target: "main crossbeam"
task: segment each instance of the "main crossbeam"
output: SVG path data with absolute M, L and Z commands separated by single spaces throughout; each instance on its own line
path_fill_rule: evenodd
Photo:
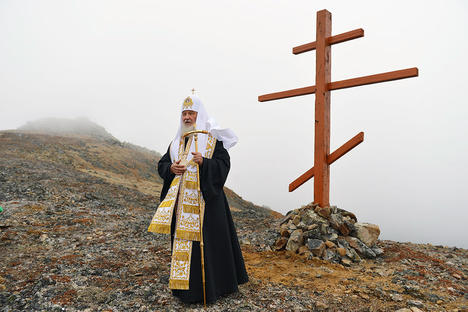
M 406 69 L 371 75 L 355 78 L 332 82 L 328 84 L 328 91 L 336 90 L 358 86 L 390 81 L 414 77 L 418 77 L 418 68 L 415 67 Z M 263 102 L 311 94 L 314 94 L 316 90 L 316 86 L 310 86 L 306 87 L 300 88 L 262 95 L 258 97 L 258 101 Z

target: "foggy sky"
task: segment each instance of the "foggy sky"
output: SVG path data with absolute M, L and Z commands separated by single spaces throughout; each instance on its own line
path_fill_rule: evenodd
M 31 120 L 47 117 L 87 117 L 105 128 L 117 138 L 164 153 L 178 126 L 180 104 L 193 88 L 220 125 L 234 130 L 241 140 L 230 150 L 232 167 L 227 184 L 245 199 L 284 213 L 313 201 L 313 180 L 292 193 L 288 193 L 288 183 L 313 166 L 314 95 L 263 103 L 256 101 L 259 95 L 315 84 L 315 51 L 293 56 L 291 48 L 315 40 L 316 11 L 327 8 L 332 14 L 332 35 L 363 27 L 365 37 L 332 46 L 332 81 L 414 67 L 419 67 L 419 77 L 335 91 L 331 94 L 331 152 L 362 130 L 365 134 L 364 142 L 330 166 L 330 203 L 355 213 L 359 221 L 379 224 L 383 239 L 440 244 L 468 248 L 467 221 L 468 104 L 465 97 L 468 47 L 468 5 L 463 1 L 174 1 L 36 1 L 0 0 L 0 129 L 16 128 Z

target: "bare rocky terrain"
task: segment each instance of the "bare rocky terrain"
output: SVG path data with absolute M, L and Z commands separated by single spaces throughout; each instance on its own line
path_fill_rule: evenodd
M 147 232 L 147 227 L 159 201 L 161 182 L 156 169 L 159 154 L 109 137 L 86 135 L 51 135 L 23 130 L 13 131 L 0 131 L 0 204 L 4 210 L 0 215 L 0 311 L 203 311 L 202 305 L 186 305 L 173 298 L 168 287 L 170 249 L 168 237 Z M 226 191 L 241 243 L 250 281 L 240 287 L 239 293 L 227 296 L 208 306 L 210 311 L 468 311 L 468 251 L 460 248 L 377 240 L 377 246 L 385 252 L 374 259 L 367 259 L 345 266 L 315 257 L 307 257 L 287 250 L 273 251 L 282 215 L 245 201 L 231 190 Z

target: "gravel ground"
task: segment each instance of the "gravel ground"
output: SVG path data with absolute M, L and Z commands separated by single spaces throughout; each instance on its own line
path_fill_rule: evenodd
M 172 297 L 168 285 L 170 256 L 169 237 L 146 232 L 148 224 L 157 206 L 159 181 L 154 182 L 153 171 L 146 178 L 130 174 L 114 156 L 112 162 L 106 163 L 106 158 L 100 158 L 87 167 L 82 162 L 84 154 L 91 161 L 89 149 L 90 143 L 98 150 L 102 143 L 109 153 L 121 153 L 124 146 L 81 139 L 60 146 L 47 154 L 57 144 L 42 136 L 24 135 L 20 137 L 0 132 L 0 147 L 3 153 L 0 163 L 0 205 L 5 209 L 0 215 L 0 311 L 203 311 L 202 305 L 186 305 Z M 308 259 L 286 251 L 272 252 L 269 247 L 275 241 L 278 214 L 244 201 L 229 189 L 227 191 L 251 282 L 241 285 L 238 293 L 227 296 L 208 306 L 208 311 L 395 311 L 405 308 L 423 311 L 468 311 L 468 250 L 451 247 L 381 241 L 377 244 L 385 251 L 383 256 L 345 267 L 318 259 Z M 144 165 L 134 164 L 143 173 Z

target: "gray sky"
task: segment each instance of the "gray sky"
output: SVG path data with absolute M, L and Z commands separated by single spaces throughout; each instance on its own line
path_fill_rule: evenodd
M 177 128 L 180 104 L 194 87 L 210 114 L 224 127 L 232 128 L 241 139 L 231 151 L 232 168 L 227 184 L 246 199 L 284 213 L 313 201 L 313 180 L 292 193 L 288 193 L 288 184 L 313 165 L 314 95 L 263 103 L 256 102 L 261 94 L 314 85 L 315 51 L 296 56 L 291 53 L 292 47 L 315 40 L 316 11 L 326 8 L 333 14 L 332 34 L 337 34 L 360 28 L 364 29 L 365 37 L 332 46 L 332 81 L 412 67 L 419 67 L 420 77 L 331 92 L 331 151 L 337 148 L 360 131 L 365 131 L 365 141 L 331 166 L 330 203 L 355 213 L 360 221 L 378 224 L 382 232 L 381 238 L 402 241 L 423 242 L 468 248 L 467 222 L 468 218 L 468 156 L 467 130 L 468 108 L 465 96 L 468 47 L 468 6 L 466 1 L 187 1 L 74 1 L 0 0 L 0 129 L 12 129 L 37 118 L 86 116 L 104 127 L 117 138 L 164 153 Z

